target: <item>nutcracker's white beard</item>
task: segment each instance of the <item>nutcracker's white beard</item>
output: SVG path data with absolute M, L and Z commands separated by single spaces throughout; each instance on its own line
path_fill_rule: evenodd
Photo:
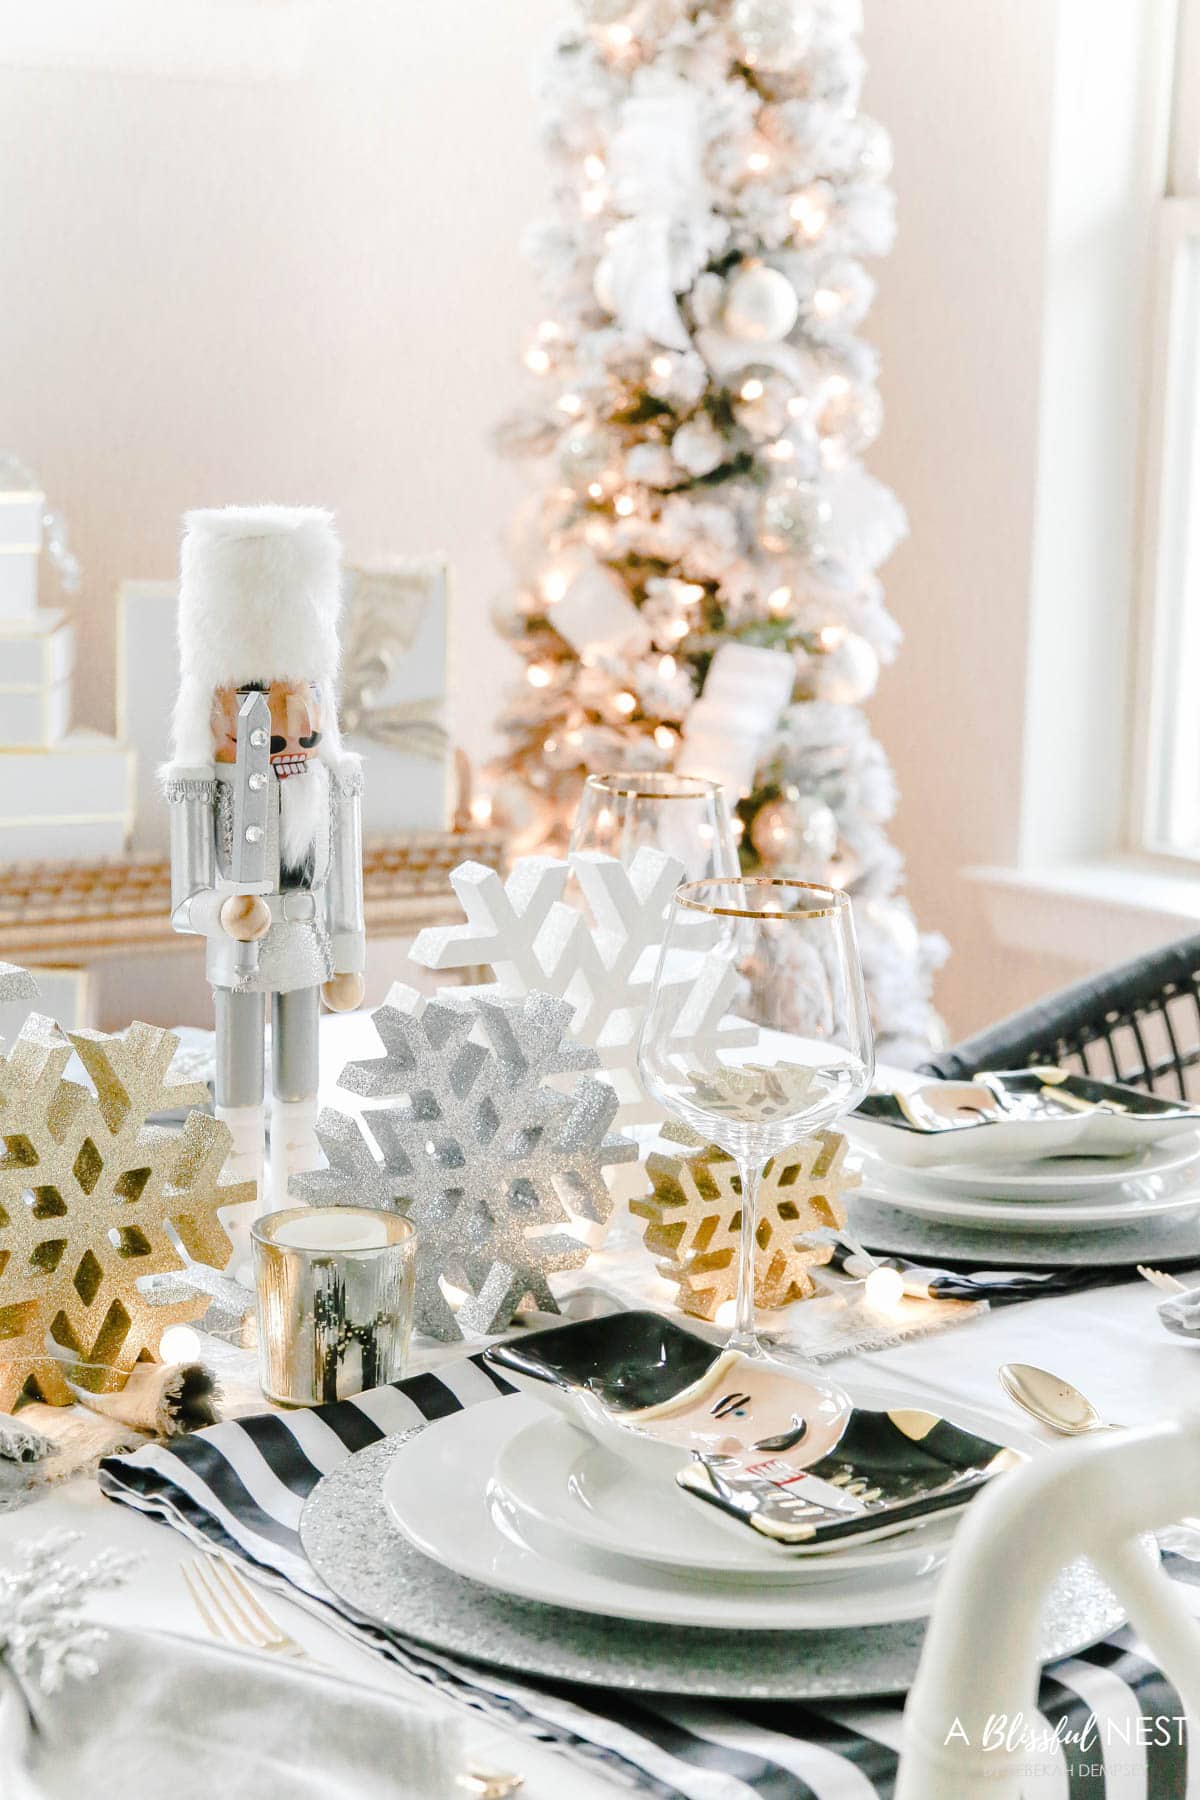
M 328 772 L 322 761 L 313 756 L 305 772 L 293 775 L 278 783 L 280 802 L 280 851 L 283 864 L 292 868 L 299 868 L 304 864 L 315 842 L 319 826 L 328 808 Z

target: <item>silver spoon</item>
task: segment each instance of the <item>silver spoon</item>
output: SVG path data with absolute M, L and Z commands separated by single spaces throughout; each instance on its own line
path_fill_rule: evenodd
M 999 1380 L 1010 1398 L 1033 1417 L 1063 1435 L 1075 1436 L 1100 1430 L 1120 1429 L 1103 1418 L 1095 1406 L 1081 1391 L 1065 1380 L 1035 1366 L 1022 1363 L 1005 1363 L 999 1370 Z
M 1081 1391 L 1065 1380 L 1035 1366 L 1021 1363 L 1009 1363 L 1001 1366 L 998 1377 L 1009 1397 L 1026 1412 L 1062 1435 L 1073 1437 L 1098 1431 L 1119 1430 L 1123 1428 L 1104 1419 L 1094 1404 Z M 1188 1517 L 1178 1521 L 1177 1526 L 1158 1535 L 1161 1545 L 1194 1560 L 1200 1559 L 1200 1519 Z

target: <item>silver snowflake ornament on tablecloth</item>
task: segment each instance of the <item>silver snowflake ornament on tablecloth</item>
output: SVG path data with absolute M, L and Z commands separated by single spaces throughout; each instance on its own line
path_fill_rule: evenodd
M 496 985 L 444 991 L 447 1004 L 473 1003 L 476 998 L 541 991 L 569 1002 L 571 1034 L 598 1053 L 599 1063 L 618 1094 L 617 1123 L 622 1126 L 661 1120 L 661 1108 L 643 1093 L 637 1066 L 638 1036 L 651 990 L 669 902 L 685 871 L 679 860 L 644 845 L 627 866 L 614 857 L 592 852 L 575 853 L 566 861 L 542 857 L 518 858 L 506 882 L 492 869 L 473 863 L 461 864 L 449 878 L 468 920 L 464 925 L 423 929 L 413 945 L 412 960 L 434 970 L 489 966 Z M 664 984 L 677 1010 L 677 1033 L 685 1034 L 697 1059 L 714 1058 L 716 1050 L 755 1043 L 757 1031 L 733 1017 L 737 977 L 716 962 L 699 985 L 689 977 Z M 702 949 L 705 936 L 715 936 L 714 920 L 696 913 L 689 942 Z M 569 875 L 574 877 L 578 898 L 564 901 Z
M 573 1221 L 604 1222 L 611 1208 L 604 1167 L 637 1158 L 636 1145 L 609 1132 L 618 1104 L 611 1086 L 580 1074 L 599 1065 L 597 1053 L 568 1036 L 572 1010 L 565 1001 L 537 991 L 519 999 L 478 995 L 451 1005 L 397 984 L 373 1017 L 385 1054 L 348 1065 L 339 1085 L 378 1104 L 357 1117 L 325 1108 L 316 1128 L 329 1168 L 294 1178 L 292 1195 L 313 1204 L 357 1204 L 396 1210 L 418 1229 L 416 1320 L 419 1329 L 444 1340 L 502 1329 L 527 1297 L 544 1310 L 558 1310 L 546 1278 L 552 1273 L 580 1267 L 590 1252 Z M 467 1294 L 456 1314 L 441 1283 Z M 577 1078 L 570 1092 L 546 1084 L 565 1076 Z

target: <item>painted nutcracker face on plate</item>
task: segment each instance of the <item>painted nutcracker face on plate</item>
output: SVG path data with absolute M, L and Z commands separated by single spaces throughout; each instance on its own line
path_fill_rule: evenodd
M 800 1468 L 835 1447 L 845 1427 L 850 1404 L 841 1390 L 806 1382 L 789 1371 L 724 1356 L 705 1379 L 686 1390 L 677 1402 L 665 1403 L 648 1418 L 636 1421 L 639 1431 L 684 1448 L 717 1456 L 785 1455 Z
M 316 756 L 322 733 L 323 703 L 320 686 L 308 681 L 281 681 L 259 685 L 268 698 L 271 720 L 270 762 L 279 780 L 306 773 L 309 761 Z M 249 684 L 245 688 L 223 687 L 214 693 L 212 719 L 215 761 L 225 763 L 236 762 L 237 720 L 241 697 L 249 690 Z

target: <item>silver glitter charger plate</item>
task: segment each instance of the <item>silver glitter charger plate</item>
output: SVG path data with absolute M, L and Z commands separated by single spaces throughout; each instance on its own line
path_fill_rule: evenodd
M 401 1433 L 351 1456 L 317 1484 L 304 1507 L 300 1527 L 302 1545 L 314 1568 L 336 1597 L 361 1616 L 415 1643 L 470 1661 L 538 1678 L 616 1688 L 713 1698 L 800 1700 L 885 1694 L 907 1690 L 915 1674 L 924 1632 L 923 1622 L 835 1631 L 753 1632 L 655 1626 L 595 1616 L 509 1597 L 457 1576 L 411 1547 L 392 1523 L 382 1497 L 382 1480 L 395 1452 L 411 1433 Z M 1045 1662 L 1076 1653 L 1118 1630 L 1124 1617 L 1115 1599 L 1088 1564 L 1079 1562 L 1064 1572 L 1050 1593 L 1042 1625 L 1041 1656 Z
M 850 1223 L 857 1236 L 873 1251 L 928 1259 L 940 1257 L 973 1261 L 977 1266 L 985 1256 L 992 1267 L 1042 1267 L 1067 1265 L 1134 1268 L 1137 1263 L 1200 1260 L 1200 1221 L 1195 1214 L 1168 1215 L 1106 1230 L 1024 1232 L 1010 1225 L 959 1225 L 922 1218 L 884 1202 L 851 1194 L 848 1201 Z

